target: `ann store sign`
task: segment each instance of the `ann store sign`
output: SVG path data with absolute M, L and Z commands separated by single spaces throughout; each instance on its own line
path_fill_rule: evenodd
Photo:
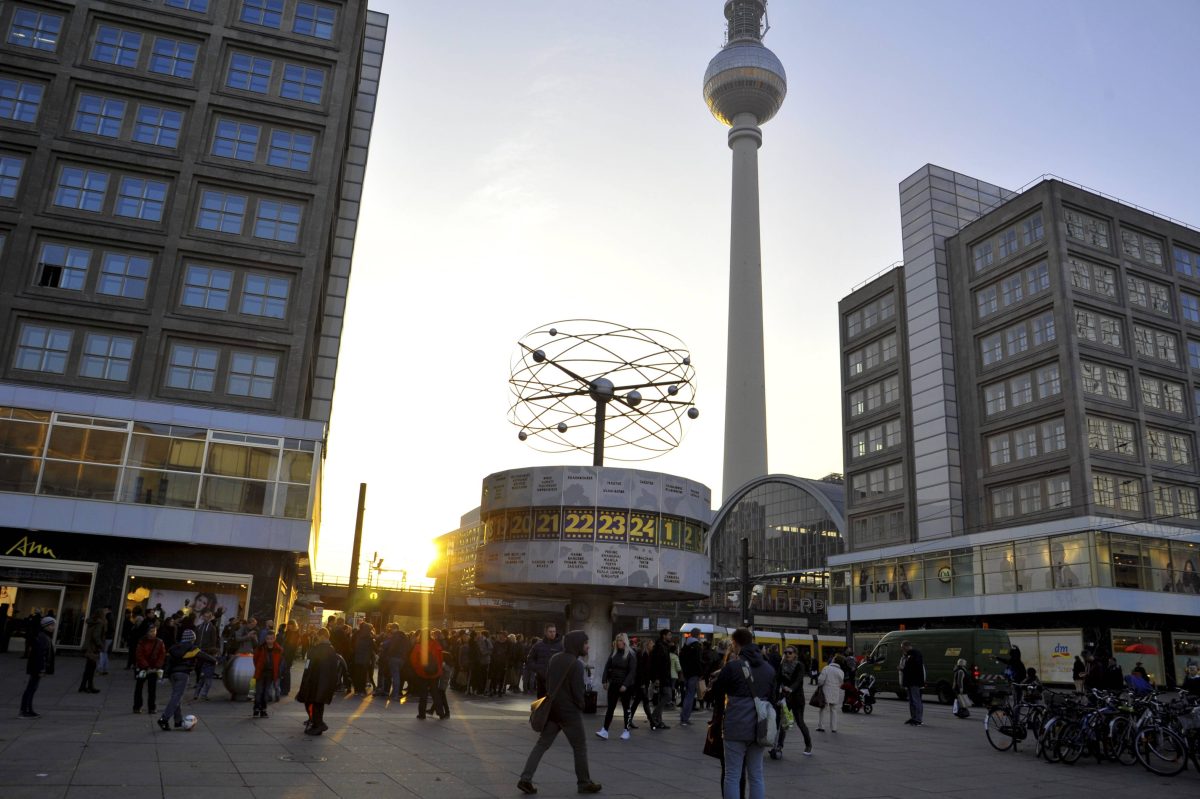
M 29 536 L 23 536 L 5 552 L 5 555 L 16 555 L 24 557 L 36 557 L 54 559 L 58 558 L 52 549 L 29 538 Z

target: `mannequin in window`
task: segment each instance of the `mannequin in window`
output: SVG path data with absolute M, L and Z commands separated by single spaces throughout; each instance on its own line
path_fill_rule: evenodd
M 1200 594 L 1200 576 L 1197 572 L 1194 560 L 1190 559 L 1184 564 L 1181 581 L 1183 592 L 1191 594 Z
M 1178 576 L 1172 559 L 1168 559 L 1167 566 L 1167 573 L 1163 587 L 1163 592 L 1172 592 L 1183 593 L 1183 588 L 1182 582 Z
M 905 566 L 897 566 L 893 573 L 893 598 L 896 598 L 897 592 L 901 599 L 912 599 L 912 593 L 907 578 Z
M 1001 573 L 1002 591 L 1011 593 L 1018 589 L 1015 581 L 1014 570 L 1014 565 L 1011 553 L 1005 553 L 1003 569 Z
M 1079 586 L 1079 580 L 1069 565 L 1059 559 L 1056 565 L 1056 583 L 1059 588 L 1071 588 Z
M 871 578 L 869 569 L 864 569 L 860 571 L 859 582 L 860 603 L 866 603 L 868 600 L 868 594 L 872 587 L 871 582 Z

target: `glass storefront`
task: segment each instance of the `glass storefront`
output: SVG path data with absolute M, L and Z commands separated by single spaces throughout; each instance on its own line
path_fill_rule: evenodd
M 1160 633 L 1152 631 L 1115 630 L 1111 631 L 1113 654 L 1125 675 L 1129 675 L 1139 663 L 1145 668 L 1151 681 L 1156 685 L 1165 685 L 1165 673 L 1163 667 L 1162 638 Z
M 36 610 L 42 614 L 52 614 L 58 621 L 55 636 L 55 645 L 65 648 L 76 648 L 82 645 L 87 612 L 94 587 L 97 565 L 93 563 L 36 559 L 21 557 L 0 557 L 0 590 L 10 603 L 9 613 L 20 620 Z M 10 650 L 23 645 L 20 640 L 10 644 Z M 38 546 L 24 538 L 27 546 Z
M 314 470 L 319 460 L 320 443 L 309 440 L 245 434 L 179 426 L 0 407 L 0 491 L 40 494 L 127 503 L 177 507 L 299 519 L 311 518 Z
M 853 598 L 855 603 L 872 603 L 987 594 L 1008 594 L 1096 586 L 1200 595 L 1200 544 L 1097 531 L 1024 539 L 1016 541 L 845 565 L 853 574 Z M 839 588 L 831 599 L 836 604 L 844 604 L 847 598 Z
M 126 568 L 124 584 L 126 588 L 124 609 L 135 611 L 139 609 L 154 610 L 162 619 L 180 611 L 185 614 L 198 613 L 208 608 L 221 613 L 221 626 L 232 618 L 245 618 L 253 582 L 252 575 L 154 568 L 147 566 L 130 565 Z M 125 649 L 125 641 L 115 644 L 116 648 Z M 268 619 L 259 619 L 264 624 Z
M 1190 673 L 1200 674 L 1200 633 L 1171 632 L 1176 683 L 1181 684 Z

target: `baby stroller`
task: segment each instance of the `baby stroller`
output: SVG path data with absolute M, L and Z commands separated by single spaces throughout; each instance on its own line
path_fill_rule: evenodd
M 876 700 L 874 693 L 876 678 L 870 674 L 861 674 L 858 679 L 856 685 L 848 681 L 843 684 L 844 697 L 842 711 L 856 713 L 860 711 L 866 714 L 871 714 Z

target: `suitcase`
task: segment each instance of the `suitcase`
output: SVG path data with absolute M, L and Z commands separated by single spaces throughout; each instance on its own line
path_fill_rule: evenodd
M 597 714 L 598 696 L 598 691 L 587 689 L 585 692 L 584 713 L 591 714 Z

